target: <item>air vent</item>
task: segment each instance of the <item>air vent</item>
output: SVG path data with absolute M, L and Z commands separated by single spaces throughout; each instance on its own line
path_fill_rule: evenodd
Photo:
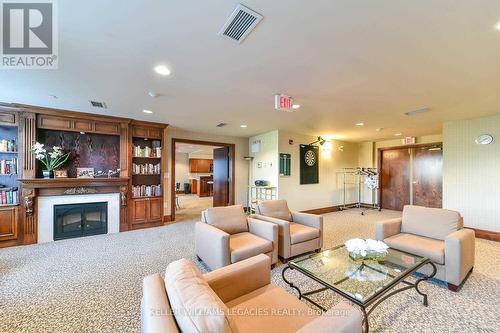
M 232 13 L 218 34 L 229 39 L 239 44 L 243 41 L 248 34 L 253 30 L 258 23 L 262 20 L 263 16 L 244 6 L 239 4 Z
M 221 127 L 219 128 L 227 126 L 227 123 L 222 123 L 224 122 L 217 124 L 216 127 Z
M 105 102 L 93 101 L 91 99 L 90 103 L 92 107 L 99 108 L 107 109 L 107 106 Z
M 426 107 L 424 108 L 422 108 L 415 110 L 403 113 L 406 114 L 404 115 L 411 116 L 416 115 L 422 113 L 424 113 L 430 111 L 430 108 Z

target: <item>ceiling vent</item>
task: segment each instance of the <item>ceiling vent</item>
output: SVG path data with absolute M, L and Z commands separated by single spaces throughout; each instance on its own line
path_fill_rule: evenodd
M 99 108 L 107 109 L 107 106 L 105 102 L 93 101 L 91 99 L 90 103 L 92 107 Z
M 240 44 L 245 38 L 255 27 L 258 23 L 262 20 L 263 16 L 244 6 L 239 4 L 232 13 L 218 34 L 229 39 L 236 43 Z
M 227 123 L 222 122 L 222 123 L 217 124 L 216 127 L 220 127 L 219 128 L 227 126 Z
M 407 112 L 404 113 L 405 115 L 410 116 L 416 115 L 422 113 L 424 113 L 430 111 L 430 108 L 426 107 L 424 108 L 422 108 Z

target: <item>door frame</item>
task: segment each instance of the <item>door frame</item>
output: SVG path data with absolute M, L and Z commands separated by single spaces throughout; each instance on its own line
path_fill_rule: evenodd
M 171 221 L 175 221 L 175 153 L 175 147 L 176 143 L 183 143 L 201 145 L 211 146 L 228 147 L 229 149 L 229 205 L 234 205 L 235 199 L 235 144 L 229 143 L 214 142 L 210 141 L 196 140 L 177 138 L 171 138 L 171 164 L 170 187 L 171 194 L 170 197 Z
M 434 142 L 432 143 L 411 144 L 407 145 L 393 146 L 378 148 L 377 151 L 377 167 L 379 174 L 382 170 L 382 155 L 383 151 L 390 150 L 410 149 L 414 148 L 439 147 L 443 148 L 443 142 Z M 379 178 L 379 184 L 380 184 L 379 188 L 377 192 L 378 199 L 378 203 L 379 207 L 382 207 L 382 183 Z

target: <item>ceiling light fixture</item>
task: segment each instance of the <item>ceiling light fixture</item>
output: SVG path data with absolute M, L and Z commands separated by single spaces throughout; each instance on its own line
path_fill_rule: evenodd
M 249 127 L 245 124 L 243 124 L 239 126 L 241 127 L 239 128 L 245 128 Z
M 164 65 L 157 65 L 159 66 L 155 66 L 154 69 L 155 72 L 160 75 L 167 76 L 171 74 L 171 72 L 169 68 Z
M 401 136 L 403 134 L 401 133 L 397 133 L 393 135 L 397 136 Z
M 496 31 L 497 30 L 500 30 L 500 20 L 495 26 Z
M 364 122 L 360 122 L 355 124 L 357 126 L 364 126 L 365 125 Z
M 293 104 L 292 107 L 292 109 L 299 109 L 301 106 L 298 104 Z
M 155 98 L 159 96 L 159 94 L 153 91 L 149 91 L 148 94 L 150 97 Z
M 153 112 L 154 111 L 144 109 L 143 112 L 148 114 L 152 114 Z

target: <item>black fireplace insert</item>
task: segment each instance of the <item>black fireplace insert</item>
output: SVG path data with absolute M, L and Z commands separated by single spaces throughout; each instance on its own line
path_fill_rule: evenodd
M 54 240 L 73 238 L 107 233 L 107 202 L 99 202 L 96 203 L 54 205 Z

